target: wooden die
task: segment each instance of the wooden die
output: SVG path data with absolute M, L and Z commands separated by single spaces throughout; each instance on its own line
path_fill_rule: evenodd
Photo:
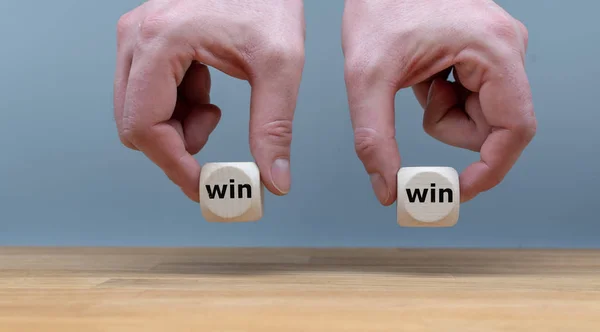
M 199 184 L 200 196 L 200 205 L 203 217 L 210 222 L 243 222 L 256 221 L 263 217 L 264 203 L 264 191 L 258 167 L 254 162 L 221 162 L 219 163 L 207 163 L 202 168 Z
M 397 221 L 399 225 L 406 227 L 450 227 L 455 225 L 459 216 L 460 197 L 459 176 L 454 168 L 446 167 L 404 167 L 397 172 Z

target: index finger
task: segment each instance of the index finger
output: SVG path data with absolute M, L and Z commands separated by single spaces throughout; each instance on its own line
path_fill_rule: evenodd
M 460 178 L 461 196 L 463 202 L 470 200 L 480 193 L 488 190 L 499 184 L 517 161 L 523 151 L 533 138 L 537 128 L 530 86 L 521 59 L 510 66 L 504 66 L 500 72 L 491 72 L 487 80 L 483 82 L 480 91 L 480 99 L 483 112 L 485 117 L 492 129 L 480 150 L 480 161 L 473 163 L 463 171 Z
M 186 149 L 184 141 L 179 133 L 183 130 L 180 123 L 171 119 L 177 100 L 177 87 L 178 83 L 170 61 L 167 52 L 153 51 L 155 52 L 138 52 L 134 54 L 131 72 L 129 77 L 123 114 L 124 133 L 129 140 L 153 162 L 162 169 L 169 179 L 181 188 L 184 193 L 192 200 L 199 201 L 198 184 L 200 170 L 200 165 Z M 182 67 L 187 68 L 191 63 L 191 58 L 189 62 Z

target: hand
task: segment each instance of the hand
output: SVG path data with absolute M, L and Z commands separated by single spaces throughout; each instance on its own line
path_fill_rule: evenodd
M 281 196 L 289 191 L 291 182 L 289 166 L 293 116 L 304 63 L 304 27 L 303 6 L 301 0 L 151 0 L 121 17 L 118 23 L 118 40 L 117 63 L 114 91 L 114 112 L 120 139 L 125 146 L 142 152 L 162 170 L 191 200 L 199 201 L 199 179 L 201 168 L 193 156 L 200 151 L 219 122 L 221 110 L 210 102 L 211 79 L 207 65 L 213 67 L 233 77 L 248 81 L 252 89 L 250 105 L 250 149 L 261 172 L 262 180 L 268 190 Z
M 480 152 L 480 160 L 467 167 L 460 175 L 461 202 L 465 202 L 500 183 L 537 132 L 529 83 L 524 68 L 524 60 L 528 39 L 527 28 L 490 0 L 346 0 L 343 21 L 343 48 L 345 59 L 345 76 L 357 154 L 371 178 L 374 192 L 383 205 L 391 205 L 396 199 L 396 173 L 400 167 L 400 158 L 395 137 L 394 96 L 399 89 L 411 87 L 424 110 L 423 127 L 429 135 L 449 145 Z M 456 82 L 446 81 L 451 70 Z

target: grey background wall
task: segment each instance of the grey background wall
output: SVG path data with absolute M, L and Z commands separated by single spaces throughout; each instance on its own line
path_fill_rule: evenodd
M 598 215 L 600 176 L 600 137 L 597 81 L 600 73 L 597 14 L 600 3 L 580 0 L 574 5 L 562 0 L 532 1 L 506 0 L 498 2 L 530 28 L 530 43 L 527 66 L 533 90 L 539 126 L 538 135 L 501 186 L 462 206 L 458 226 L 448 229 L 404 229 L 395 224 L 395 207 L 381 207 L 375 200 L 366 174 L 355 155 L 344 86 L 340 31 L 343 1 L 305 0 L 307 26 L 306 65 L 295 121 L 293 148 L 293 189 L 287 197 L 266 196 L 266 218 L 256 224 L 209 224 L 202 219 L 198 205 L 188 200 L 161 172 L 142 155 L 120 146 L 112 116 L 112 84 L 115 61 L 115 27 L 119 16 L 139 4 L 138 0 L 92 1 L 65 0 L 43 1 L 0 1 L 0 245 L 265 246 L 405 246 L 600 247 L 600 219 Z M 223 109 L 223 120 L 203 152 L 198 157 L 199 161 L 250 160 L 247 138 L 248 109 L 250 92 L 247 84 L 213 71 L 213 101 Z M 401 91 L 396 98 L 398 138 L 404 165 L 447 165 L 462 170 L 479 155 L 446 146 L 425 135 L 421 127 L 421 111 L 410 91 Z

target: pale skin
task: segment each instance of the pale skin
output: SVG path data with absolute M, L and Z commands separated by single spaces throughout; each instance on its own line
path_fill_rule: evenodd
M 396 140 L 394 98 L 399 89 L 411 88 L 423 110 L 423 128 L 432 137 L 449 145 L 478 152 L 481 157 L 460 173 L 461 199 L 464 203 L 500 184 L 535 135 L 536 123 L 530 89 L 524 66 L 528 39 L 526 27 L 490 0 L 346 0 L 343 16 L 342 45 L 345 61 L 345 77 L 356 152 L 372 182 L 374 194 L 382 205 L 391 205 L 396 199 L 395 176 L 402 163 Z M 291 187 L 290 149 L 295 108 L 304 65 L 305 26 L 302 0 L 150 0 L 122 17 L 118 24 L 118 45 L 115 84 L 115 117 L 120 139 L 125 146 L 142 152 L 163 171 L 193 201 L 198 201 L 198 183 L 201 167 L 193 156 L 200 152 L 222 116 L 219 107 L 210 103 L 210 66 L 251 85 L 249 136 L 250 150 L 261 172 L 262 181 L 270 192 L 277 195 L 286 195 Z M 446 80 L 451 69 L 456 82 Z

